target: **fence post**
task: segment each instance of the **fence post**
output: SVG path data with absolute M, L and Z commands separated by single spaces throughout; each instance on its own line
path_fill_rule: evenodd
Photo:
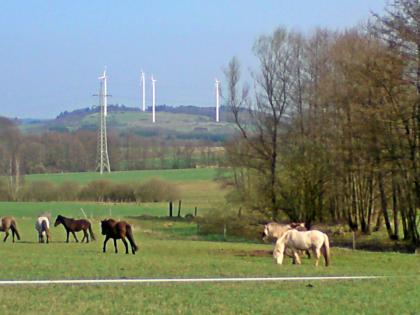
M 195 208 L 194 216 L 196 217 L 197 215 L 197 205 Z
M 169 217 L 172 217 L 173 213 L 173 205 L 172 201 L 169 201 Z
M 226 239 L 227 233 L 227 227 L 226 223 L 224 224 L 223 235 L 225 242 L 227 238 Z
M 182 216 L 181 215 L 181 205 L 182 201 L 180 200 L 179 199 L 178 212 L 178 217 Z

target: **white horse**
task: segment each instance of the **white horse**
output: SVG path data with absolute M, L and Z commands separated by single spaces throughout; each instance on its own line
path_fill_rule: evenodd
M 306 229 L 304 225 L 304 223 L 281 224 L 274 222 L 270 222 L 264 226 L 263 240 L 265 241 L 268 239 L 273 239 L 277 240 L 281 238 L 286 232 L 292 229 L 296 229 L 299 231 L 303 230 L 306 231 Z M 293 263 L 296 263 L 295 258 L 295 257 L 291 251 L 291 250 L 286 248 L 285 254 L 290 257 L 293 258 Z M 309 259 L 311 258 L 310 252 L 306 249 L 306 254 Z
M 279 239 L 284 233 L 293 228 L 288 224 L 281 224 L 274 222 L 270 222 L 265 225 L 264 228 L 263 236 L 263 240 L 272 239 Z
M 263 240 L 265 240 L 268 238 L 273 238 L 277 240 L 283 236 L 283 234 L 289 230 L 293 229 L 302 230 L 306 230 L 304 224 L 305 223 L 278 224 L 280 223 L 273 222 L 269 222 L 271 223 L 267 223 L 264 227 L 264 233 Z
M 324 233 L 317 230 L 305 231 L 290 230 L 285 232 L 282 237 L 277 240 L 273 254 L 274 258 L 276 259 L 278 264 L 282 264 L 284 255 L 286 249 L 292 250 L 293 254 L 294 260 L 297 264 L 301 263 L 297 250 L 312 250 L 314 254 L 316 259 L 315 266 L 318 266 L 319 260 L 321 253 L 324 257 L 326 266 L 330 265 L 330 249 L 328 236 Z
M 44 243 L 44 238 L 46 238 L 46 243 L 49 243 L 50 237 L 51 239 L 50 233 L 50 229 L 49 231 L 50 226 L 50 222 L 48 217 L 46 216 L 39 216 L 36 221 L 35 225 L 35 229 L 38 231 L 39 241 L 40 243 Z

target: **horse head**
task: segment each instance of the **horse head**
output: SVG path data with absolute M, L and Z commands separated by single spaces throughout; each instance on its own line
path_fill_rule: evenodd
M 101 231 L 102 235 L 106 235 L 109 230 L 110 223 L 108 219 L 104 219 L 106 220 L 101 220 Z
M 58 215 L 55 221 L 54 225 L 55 227 L 62 223 L 63 217 L 64 216 Z
M 264 224 L 264 229 L 262 233 L 261 234 L 262 240 L 265 241 L 266 241 L 269 235 L 269 228 L 267 223 L 265 226 Z

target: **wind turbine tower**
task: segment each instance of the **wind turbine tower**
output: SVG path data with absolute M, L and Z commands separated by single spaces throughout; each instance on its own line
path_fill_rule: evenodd
M 215 81 L 216 97 L 216 122 L 219 122 L 219 116 L 220 98 L 220 82 L 216 77 Z
M 145 100 L 145 74 L 142 70 L 141 73 L 141 79 L 142 95 L 142 110 L 144 113 L 146 109 Z
M 106 124 L 107 110 L 107 96 L 108 98 L 107 89 L 107 82 L 106 69 L 102 76 L 98 78 L 100 82 L 99 95 L 98 93 L 99 98 L 100 114 L 100 128 L 98 136 L 98 142 L 97 155 L 98 153 L 97 170 L 98 168 L 101 175 L 104 171 L 111 172 L 110 164 L 109 159 L 107 147 L 107 128 Z
M 156 91 L 155 87 L 156 81 L 152 74 L 151 78 L 152 84 L 152 122 L 155 123 L 155 116 L 156 98 L 155 100 L 156 95 Z

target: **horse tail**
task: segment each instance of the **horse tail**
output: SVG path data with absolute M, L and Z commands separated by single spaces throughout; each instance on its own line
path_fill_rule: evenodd
M 20 235 L 17 229 L 16 222 L 14 219 L 11 222 L 11 229 L 14 234 L 15 232 L 15 236 L 16 235 L 18 240 L 20 240 Z
M 49 225 L 47 221 L 46 220 L 42 220 L 41 225 L 41 233 L 45 231 L 46 234 L 48 238 L 50 238 L 49 227 Z
M 322 254 L 324 257 L 325 261 L 325 265 L 328 266 L 330 265 L 330 250 L 329 239 L 327 235 L 328 234 L 324 234 L 324 242 L 321 248 Z
M 88 227 L 90 235 L 92 240 L 96 240 L 96 238 L 95 237 L 90 223 L 89 222 L 89 227 Z
M 135 242 L 134 240 L 131 226 L 128 223 L 126 226 L 126 235 L 129 241 L 132 248 L 133 248 L 134 252 L 138 251 L 138 247 Z

